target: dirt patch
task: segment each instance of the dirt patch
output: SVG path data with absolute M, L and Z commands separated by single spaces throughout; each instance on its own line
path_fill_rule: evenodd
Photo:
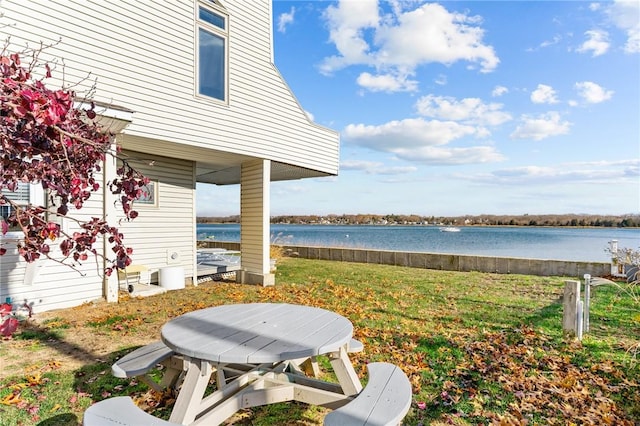
M 0 379 L 25 373 L 34 367 L 54 362 L 63 370 L 73 371 L 87 365 L 102 361 L 109 362 L 121 351 L 130 348 L 140 346 L 159 339 L 161 326 L 174 314 L 175 309 L 169 309 L 170 313 L 164 316 L 159 306 L 172 306 L 185 296 L 177 293 L 194 291 L 192 288 L 177 292 L 169 292 L 159 297 L 147 299 L 131 298 L 125 293 L 121 295 L 119 303 L 93 302 L 77 307 L 35 314 L 33 318 L 21 323 L 14 339 L 0 340 Z M 198 287 L 199 292 L 203 290 L 205 284 Z

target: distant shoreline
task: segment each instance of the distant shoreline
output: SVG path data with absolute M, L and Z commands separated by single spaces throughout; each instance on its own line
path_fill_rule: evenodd
M 454 225 L 461 228 L 468 227 L 503 227 L 524 228 L 528 227 L 547 228 L 563 228 L 586 229 L 613 228 L 631 228 L 633 229 L 640 228 L 640 226 L 626 226 L 622 227 L 618 226 L 582 226 L 560 225 L 508 225 L 486 224 L 475 224 L 471 225 Z M 350 224 L 328 223 L 297 223 L 271 222 L 270 225 L 297 225 L 320 226 L 401 226 L 416 226 L 433 227 L 450 226 L 452 225 L 440 224 Z M 240 222 L 203 222 L 201 221 L 197 224 L 206 225 L 240 225 Z
M 330 225 L 369 226 L 454 226 L 459 227 L 472 226 L 493 227 L 491 226 L 511 227 L 589 228 L 640 228 L 640 214 L 631 214 L 616 216 L 584 215 L 523 215 L 517 216 L 503 215 L 499 216 L 495 215 L 466 216 L 456 217 L 443 217 L 408 215 L 342 215 L 272 216 L 270 224 L 275 225 Z M 197 224 L 240 224 L 240 216 L 229 216 L 227 217 L 196 217 Z

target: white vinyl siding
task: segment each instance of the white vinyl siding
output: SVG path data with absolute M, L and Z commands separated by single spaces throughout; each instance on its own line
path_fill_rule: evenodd
M 16 238 L 20 233 L 12 233 L 2 238 L 7 244 L 8 252 L 0 258 L 0 297 L 3 303 L 8 296 L 16 304 L 21 305 L 26 302 L 37 312 L 76 306 L 89 301 L 101 298 L 102 294 L 102 276 L 103 264 L 102 260 L 91 255 L 80 265 L 76 265 L 78 272 L 53 260 L 47 259 L 43 256 L 37 262 L 29 264 L 20 258 L 15 247 Z M 69 215 L 82 220 L 89 220 L 92 216 L 102 217 L 103 196 L 101 192 L 94 193 L 79 212 L 70 207 Z M 80 229 L 71 219 L 63 219 L 63 228 L 70 234 Z M 59 241 L 50 243 L 51 249 L 51 256 L 56 259 L 63 260 L 58 245 Z M 102 253 L 102 241 L 100 238 L 95 247 L 98 251 Z M 99 181 L 102 185 L 102 180 L 100 176 Z
M 186 278 L 193 276 L 195 237 L 195 186 L 192 162 L 132 152 L 124 152 L 134 167 L 157 183 L 157 205 L 135 204 L 134 208 L 139 212 L 139 216 L 131 222 L 110 221 L 123 232 L 125 245 L 134 249 L 132 257 L 135 263 L 146 264 L 152 271 L 152 281 L 156 281 L 159 268 L 167 266 L 183 266 Z M 8 253 L 0 258 L 0 298 L 3 303 L 7 296 L 20 305 L 24 300 L 37 312 L 76 306 L 89 301 L 103 298 L 102 279 L 103 262 L 91 256 L 78 267 L 80 273 L 54 261 L 43 258 L 37 262 L 29 265 L 18 256 L 14 241 L 5 236 L 3 240 L 10 243 Z M 80 211 L 70 210 L 69 215 L 81 220 L 88 220 L 92 217 L 102 217 L 103 205 L 102 192 L 96 192 Z M 64 226 L 69 233 L 79 229 L 71 219 L 64 219 Z M 176 263 L 169 263 L 167 255 L 168 250 L 179 254 Z M 60 254 L 56 243 L 52 243 L 52 256 L 59 259 Z M 101 239 L 94 247 L 102 251 Z
M 135 203 L 133 207 L 140 215 L 130 222 L 123 222 L 119 227 L 123 231 L 125 245 L 133 247 L 132 259 L 134 264 L 144 264 L 152 270 L 152 282 L 158 282 L 158 269 L 168 266 L 183 266 L 187 277 L 193 277 L 193 252 L 196 245 L 195 234 L 195 213 L 194 209 L 195 185 L 193 174 L 193 162 L 152 155 L 127 151 L 125 155 L 132 166 L 149 178 L 157 185 L 156 192 L 157 196 L 156 203 L 152 205 Z M 175 263 L 169 263 L 168 256 L 172 253 L 178 253 L 178 258 Z
M 26 9 L 22 1 L 3 2 L 4 15 L 0 22 L 15 25 L 2 27 L 0 31 L 11 31 L 13 47 L 26 40 L 31 44 L 61 42 L 46 50 L 44 57 L 63 59 L 66 82 L 79 82 L 91 75 L 83 84 L 97 83 L 96 99 L 108 101 L 135 110 L 133 123 L 124 131 L 128 135 L 167 141 L 269 159 L 331 174 L 338 173 L 338 133 L 309 122 L 303 110 L 271 61 L 271 17 L 270 0 L 230 0 L 221 2 L 229 15 L 229 83 L 228 105 L 219 105 L 194 96 L 195 60 L 195 2 L 146 1 L 142 2 L 91 2 L 64 0 L 51 1 L 33 0 Z M 47 21 L 46 31 L 38 26 Z M 61 76 L 61 66 L 53 74 Z
M 152 280 L 157 281 L 157 270 L 165 266 L 183 266 L 187 277 L 193 276 L 195 264 L 195 184 L 196 162 L 218 165 L 221 174 L 241 164 L 269 160 L 275 169 L 286 164 L 293 177 L 338 174 L 339 138 L 337 132 L 311 123 L 272 62 L 271 29 L 271 0 L 215 0 L 227 14 L 226 103 L 197 95 L 197 10 L 200 0 L 167 1 L 163 0 L 128 1 L 70 0 L 2 0 L 0 19 L 0 36 L 10 40 L 8 51 L 22 51 L 27 47 L 47 45 L 38 58 L 43 62 L 52 61 L 54 79 L 44 80 L 48 87 L 64 84 L 73 88 L 80 97 L 92 93 L 92 99 L 133 111 L 131 124 L 118 137 L 118 142 L 137 163 L 132 164 L 157 183 L 157 201 L 150 205 L 139 203 L 134 207 L 141 214 L 134 221 L 119 224 L 110 217 L 109 222 L 122 228 L 126 245 L 134 247 L 133 262 L 147 265 L 153 271 Z M 37 311 L 73 306 L 103 296 L 101 274 L 103 266 L 88 260 L 82 267 L 85 276 L 47 260 L 41 269 L 47 273 L 25 281 L 25 264 L 13 253 L 0 259 L 0 297 L 10 294 L 14 300 L 27 299 Z M 268 191 L 269 182 L 262 182 L 262 189 L 249 182 L 242 187 L 250 202 L 243 207 L 243 253 L 243 260 L 260 269 L 265 265 L 264 235 L 255 233 L 264 225 L 264 210 L 269 205 L 253 205 L 253 191 Z M 103 198 L 96 196 L 81 211 L 82 217 L 103 216 Z M 177 262 L 170 261 L 169 254 L 178 253 Z

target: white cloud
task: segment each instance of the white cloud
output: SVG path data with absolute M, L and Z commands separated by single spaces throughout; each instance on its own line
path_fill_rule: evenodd
M 502 111 L 503 105 L 498 103 L 484 104 L 480 98 L 465 98 L 460 100 L 450 97 L 443 97 L 431 95 L 427 95 L 419 99 L 416 103 L 416 108 L 419 114 L 426 117 L 430 117 L 445 120 L 459 121 L 468 124 L 475 124 L 495 126 L 502 124 L 512 119 L 511 115 Z
M 508 88 L 503 86 L 496 86 L 491 93 L 492 97 L 499 97 L 509 92 Z
M 625 52 L 630 53 L 640 53 L 640 30 L 637 29 L 628 31 L 629 36 L 627 42 L 625 45 Z
M 538 141 L 553 136 L 568 134 L 571 126 L 570 122 L 561 120 L 560 114 L 556 112 L 549 112 L 535 117 L 528 115 L 522 115 L 521 120 L 522 124 L 518 126 L 514 132 L 509 136 L 513 139 L 531 139 Z
M 447 84 L 448 83 L 448 79 L 446 75 L 442 74 L 439 74 L 434 80 L 435 84 L 443 86 Z
M 294 22 L 295 12 L 295 8 L 293 7 L 292 6 L 289 13 L 283 13 L 278 17 L 278 21 L 277 28 L 278 26 L 278 31 L 283 33 L 286 32 L 286 27 Z
M 300 183 L 289 181 L 282 181 L 278 182 L 272 182 L 272 196 L 280 196 L 299 195 L 307 193 L 311 191 L 308 185 L 301 185 Z
M 449 65 L 459 61 L 465 61 L 479 66 L 481 72 L 491 72 L 497 67 L 499 60 L 494 51 L 493 47 L 482 43 L 484 30 L 478 26 L 480 18 L 459 13 L 450 13 L 440 4 L 425 4 L 413 10 L 403 11 L 401 6 L 406 6 L 411 3 L 393 3 L 392 13 L 380 17 L 377 0 L 350 1 L 342 0 L 335 6 L 328 6 L 325 15 L 330 31 L 330 40 L 335 44 L 338 54 L 324 59 L 320 67 L 321 72 L 328 74 L 351 65 L 366 65 L 375 67 L 376 73 L 382 76 L 410 76 L 419 65 L 436 62 Z M 366 88 L 378 88 L 377 84 L 372 84 Z M 399 85 L 400 90 L 406 90 L 405 85 Z M 362 79 L 366 83 L 372 79 Z
M 337 6 L 329 6 L 326 10 L 324 16 L 328 23 L 330 31 L 330 39 L 335 45 L 340 55 L 326 58 L 320 68 L 323 73 L 329 74 L 338 69 L 354 64 L 368 64 L 372 63 L 369 53 L 369 44 L 364 38 L 364 30 L 377 27 L 379 21 L 378 10 L 378 5 L 376 1 L 340 1 Z
M 640 53 L 640 2 L 636 0 L 617 0 L 607 8 L 606 12 L 616 27 L 626 32 L 627 38 L 624 48 L 625 52 L 631 54 L 636 53 Z
M 547 47 L 555 45 L 559 43 L 563 40 L 561 35 L 554 35 L 552 39 L 542 41 L 538 46 L 534 47 L 531 47 L 524 49 L 528 52 L 534 52 Z M 555 23 L 555 18 L 554 21 Z
M 399 121 L 392 121 L 378 126 L 359 124 L 349 124 L 342 133 L 346 141 L 380 151 L 387 152 L 395 152 L 400 148 L 418 148 L 426 146 L 446 145 L 452 141 L 466 136 L 475 135 L 477 131 L 476 127 L 459 124 L 452 121 L 425 120 L 417 117 L 417 119 L 406 119 Z
M 378 151 L 395 154 L 398 158 L 408 161 L 435 164 L 463 164 L 499 161 L 504 158 L 492 146 L 465 147 L 449 147 L 445 146 L 451 142 L 467 136 L 484 136 L 486 132 L 481 128 L 456 123 L 452 121 L 426 120 L 419 118 L 399 121 L 392 121 L 378 126 L 358 124 L 352 124 L 347 126 L 342 133 L 343 141 Z
M 398 175 L 410 173 L 417 171 L 417 167 L 413 166 L 399 166 L 389 167 L 380 162 L 356 160 L 341 161 L 340 168 L 341 171 L 362 171 L 368 174 L 383 175 Z
M 608 32 L 601 30 L 591 30 L 584 32 L 587 39 L 577 50 L 578 52 L 585 53 L 592 52 L 592 56 L 594 57 L 602 55 L 607 52 L 610 46 L 608 38 Z
M 481 43 L 485 31 L 473 25 L 479 23 L 478 17 L 472 17 L 459 13 L 450 13 L 442 6 L 438 4 L 426 4 L 415 10 L 401 14 L 397 17 L 398 21 L 397 25 L 382 25 L 376 33 L 376 39 L 381 48 L 378 57 L 379 62 L 412 67 L 422 63 L 437 62 L 447 64 L 451 64 L 460 60 L 480 63 L 482 72 L 488 72 L 493 71 L 499 62 L 492 47 Z
M 579 96 L 584 99 L 588 103 L 593 104 L 603 102 L 612 98 L 614 92 L 610 90 L 607 90 L 595 83 L 587 81 L 575 83 L 575 87 Z
M 367 72 L 363 72 L 357 79 L 357 82 L 360 86 L 373 92 L 413 92 L 418 90 L 418 81 L 408 79 L 406 75 L 383 74 L 375 76 Z
M 539 104 L 543 103 L 547 104 L 551 104 L 558 103 L 555 90 L 550 86 L 542 84 L 538 84 L 537 89 L 532 92 L 530 98 L 533 103 Z
M 547 40 L 542 42 L 540 45 L 541 48 L 543 48 L 554 45 L 558 44 L 562 39 L 563 38 L 559 35 L 555 35 L 551 40 Z
M 489 173 L 456 175 L 457 178 L 472 181 L 500 185 L 547 184 L 558 185 L 565 183 L 600 184 L 607 184 L 612 185 L 632 182 L 640 176 L 640 160 L 635 160 L 563 163 L 550 166 L 529 166 L 500 169 Z
M 373 169 L 379 167 L 384 164 L 380 162 L 367 161 L 361 160 L 347 160 L 340 162 L 340 170 L 364 170 Z
M 393 150 L 397 157 L 409 161 L 415 161 L 426 164 L 437 165 L 452 165 L 473 164 L 497 162 L 505 159 L 493 146 L 461 147 L 454 148 L 427 146 L 422 148 L 412 149 L 400 148 Z

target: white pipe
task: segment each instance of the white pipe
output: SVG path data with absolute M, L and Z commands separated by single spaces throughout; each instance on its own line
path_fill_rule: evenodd
M 576 336 L 578 340 L 582 340 L 583 330 L 583 301 L 579 301 L 578 304 L 577 320 L 576 329 Z
M 589 315 L 590 317 L 590 299 L 591 277 L 589 273 L 584 275 L 585 282 L 584 305 L 584 312 L 583 314 L 584 322 L 583 324 L 585 332 L 589 332 L 590 323 Z

